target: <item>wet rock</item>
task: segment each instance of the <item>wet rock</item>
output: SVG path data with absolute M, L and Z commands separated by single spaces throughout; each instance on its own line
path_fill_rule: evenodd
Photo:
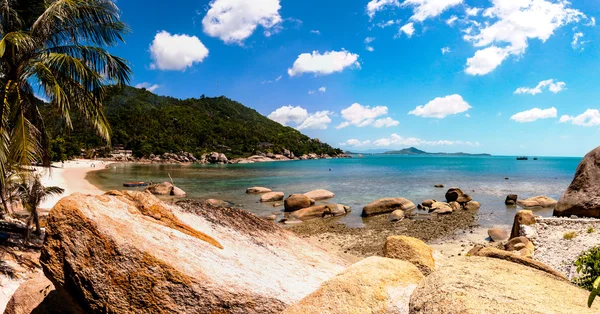
M 407 199 L 403 198 L 384 198 L 373 202 L 364 207 L 363 211 L 361 216 L 366 217 L 377 215 L 390 213 L 396 210 L 402 210 L 406 213 L 410 213 L 416 209 L 414 203 Z
M 422 206 L 426 208 L 431 208 L 433 204 L 437 202 L 437 201 L 433 199 L 428 199 L 430 200 L 426 200 L 421 203 Z
M 246 191 L 247 194 L 261 194 L 265 193 L 272 192 L 272 190 L 268 188 L 262 187 L 250 187 L 252 188 L 248 188 Z
M 305 193 L 304 195 L 311 199 L 316 201 L 321 200 L 333 198 L 335 194 L 329 191 L 322 189 L 318 189 Z
M 436 188 L 442 188 L 446 187 L 442 184 L 437 184 L 433 186 Z
M 554 207 L 557 203 L 557 201 L 548 197 L 544 196 L 538 196 L 523 200 L 517 200 L 517 204 L 522 207 L 526 209 L 545 208 L 549 208 Z
M 437 202 L 433 203 L 429 211 L 433 214 L 443 215 L 446 214 L 451 214 L 453 211 L 452 207 L 447 203 L 441 202 Z
M 390 214 L 388 218 L 390 222 L 391 221 L 394 222 L 403 220 L 405 218 L 405 214 L 403 210 L 396 210 Z
M 468 194 L 462 194 L 464 195 L 459 195 L 456 201 L 457 202 L 461 204 L 465 204 L 473 200 L 471 196 Z
M 284 197 L 284 193 L 282 192 L 267 192 L 269 193 L 264 193 L 261 197 L 260 201 L 263 202 L 271 202 L 282 201 Z
M 284 204 L 284 208 L 286 212 L 292 212 L 300 209 L 309 207 L 314 204 L 314 200 L 311 199 L 305 195 L 301 194 L 292 194 L 285 199 Z
M 471 201 L 465 204 L 464 205 L 464 209 L 467 210 L 471 210 L 476 211 L 474 210 L 479 210 L 481 207 L 480 203 L 476 201 Z
M 146 190 L 153 194 L 166 196 L 167 195 L 171 195 L 174 185 L 170 182 L 163 182 L 161 183 L 152 185 L 146 188 Z
M 459 197 L 460 196 L 464 194 L 462 190 L 460 188 L 454 187 L 448 190 L 445 195 L 446 200 L 448 203 L 451 202 L 457 201 Z
M 585 156 L 577 168 L 574 178 L 572 182 L 560 199 L 554 211 L 554 216 L 568 217 L 574 215 L 581 217 L 587 217 L 600 218 L 600 147 L 597 147 Z
M 422 241 L 418 239 L 404 236 L 389 236 L 386 241 L 383 248 L 383 255 L 388 258 L 392 258 L 406 261 L 415 265 L 426 276 L 435 270 L 435 262 L 433 256 L 433 249 L 427 245 Z
M 352 211 L 349 206 L 338 204 L 327 204 L 323 205 L 313 206 L 294 211 L 291 215 L 291 217 L 301 220 L 306 220 L 319 218 L 342 216 Z
M 181 189 L 181 188 L 174 186 L 173 185 L 173 189 L 171 191 L 171 195 L 173 196 L 180 197 L 184 197 L 186 196 L 186 192 Z
M 515 194 L 510 194 L 506 197 L 505 204 L 505 205 L 509 206 L 513 206 L 517 204 L 518 196 Z

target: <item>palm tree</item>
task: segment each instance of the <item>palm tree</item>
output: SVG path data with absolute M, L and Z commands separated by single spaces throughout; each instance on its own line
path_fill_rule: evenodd
M 35 225 L 35 232 L 37 236 L 41 235 L 38 210 L 39 205 L 50 196 L 62 194 L 65 190 L 59 187 L 54 186 L 48 187 L 43 186 L 38 175 L 34 175 L 30 178 L 24 180 L 20 183 L 12 185 L 11 192 L 11 196 L 19 200 L 23 206 L 30 214 L 27 224 L 25 239 L 27 242 L 29 238 L 30 227 L 33 222 Z
M 36 97 L 45 98 L 64 121 L 67 128 L 72 128 L 71 113 L 77 112 L 91 123 L 99 135 L 109 142 L 110 138 L 110 129 L 103 111 L 103 102 L 109 84 L 123 85 L 129 82 L 131 71 L 126 61 L 109 53 L 106 49 L 123 41 L 123 36 L 129 31 L 120 18 L 119 8 L 110 0 L 0 0 L 0 190 L 5 189 L 7 174 L 13 165 L 28 165 L 35 160 L 42 160 L 45 166 L 49 166 L 49 142 L 44 122 L 45 117 L 40 114 L 39 106 L 42 102 Z

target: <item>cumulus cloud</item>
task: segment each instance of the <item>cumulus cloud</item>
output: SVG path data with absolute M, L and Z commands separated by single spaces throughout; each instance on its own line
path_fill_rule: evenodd
M 172 35 L 165 31 L 157 33 L 150 47 L 151 56 L 154 62 L 149 66 L 153 69 L 168 70 L 175 70 L 182 71 L 196 63 L 202 62 L 208 55 L 209 51 L 197 37 L 183 34 L 179 35 Z
M 552 108 L 544 109 L 535 108 L 526 111 L 520 112 L 512 116 L 510 119 L 522 123 L 533 122 L 539 119 L 543 119 L 556 118 L 557 116 L 557 109 L 553 107 Z
M 458 19 L 458 17 L 454 15 L 452 16 L 448 19 L 446 20 L 446 24 L 448 24 L 450 26 L 454 25 L 454 24 Z
M 407 0 L 403 2 L 402 6 L 413 7 L 413 14 L 410 19 L 415 21 L 422 22 L 426 19 L 436 17 L 440 15 L 445 11 L 452 7 L 462 3 L 462 0 Z
M 311 30 L 310 33 L 318 35 L 322 35 L 321 34 L 319 30 Z
M 409 114 L 423 117 L 428 118 L 436 118 L 441 119 L 446 117 L 450 115 L 453 115 L 468 111 L 471 107 L 459 94 L 449 95 L 450 96 L 440 97 L 436 98 L 423 106 L 417 106 L 414 110 L 409 112 Z
M 346 68 L 360 68 L 360 64 L 358 61 L 359 55 L 351 53 L 345 50 L 339 51 L 328 51 L 321 55 L 318 51 L 314 51 L 311 53 L 304 53 L 299 55 L 292 67 L 287 70 L 290 77 L 291 77 L 305 73 L 313 73 L 317 75 L 328 75 L 337 72 L 341 72 Z
M 396 24 L 400 24 L 401 20 L 387 20 L 389 21 L 380 22 L 376 24 L 376 26 L 382 28 L 386 28 L 390 26 L 392 26 Z
M 319 111 L 312 114 L 309 114 L 307 110 L 299 106 L 294 107 L 290 105 L 291 106 L 284 106 L 277 109 L 267 116 L 268 118 L 281 124 L 290 126 L 290 124 L 295 124 L 297 130 L 312 129 L 326 129 L 331 122 L 329 115 L 334 114 L 329 111 Z
M 353 125 L 360 127 L 363 127 L 371 125 L 375 123 L 375 119 L 382 116 L 387 115 L 389 109 L 385 106 L 377 106 L 372 108 L 369 106 L 364 106 L 358 103 L 353 103 L 350 107 L 346 108 L 341 111 L 342 117 L 345 121 L 335 128 L 340 129 Z M 380 122 L 381 125 L 384 122 Z
M 414 33 L 415 32 L 414 23 L 411 22 L 401 27 L 399 30 L 398 36 L 399 36 L 403 33 L 407 35 L 410 39 Z
M 399 121 L 397 121 L 391 118 L 391 117 L 387 117 L 385 118 L 374 120 L 373 127 L 378 128 L 390 127 L 397 126 L 399 125 Z
M 338 144 L 341 146 L 347 146 L 360 147 L 369 145 L 372 142 L 369 140 L 361 141 L 357 139 L 350 139 L 345 142 L 341 143 Z
M 374 37 L 366 37 L 364 41 L 364 42 L 366 45 L 366 50 L 373 53 L 374 49 L 370 44 L 371 43 L 377 38 Z
M 441 50 L 442 54 L 446 54 L 451 52 L 451 49 L 448 47 L 445 47 L 441 48 Z
M 326 91 L 326 87 L 324 86 L 322 87 L 321 87 L 317 90 L 309 90 L 308 94 L 311 95 L 318 93 L 325 93 Z
M 558 122 L 565 123 L 569 122 L 575 125 L 589 127 L 596 126 L 600 125 L 600 111 L 597 109 L 587 109 L 585 112 L 577 116 L 563 115 Z
M 370 18 L 373 18 L 376 13 L 377 12 L 382 10 L 388 6 L 392 6 L 399 7 L 401 3 L 397 0 L 372 0 L 368 2 L 367 6 L 366 11 Z
M 380 147 L 388 147 L 392 146 L 396 147 L 409 146 L 468 146 L 479 147 L 480 143 L 476 142 L 466 141 L 456 141 L 442 140 L 432 141 L 424 140 L 419 138 L 411 137 L 406 138 L 394 133 L 390 137 L 384 138 L 379 139 L 373 142 L 374 145 Z
M 550 38 L 558 28 L 571 23 L 575 23 L 587 18 L 582 12 L 571 8 L 568 1 L 529 0 L 509 1 L 493 0 L 493 6 L 483 11 L 483 22 L 474 24 L 464 37 L 467 41 L 472 42 L 475 47 L 482 47 L 472 58 L 468 59 L 466 73 L 473 75 L 484 75 L 494 70 L 509 56 L 519 56 L 525 53 L 530 39 L 538 39 L 543 42 Z
M 219 38 L 226 43 L 235 43 L 240 44 L 254 32 L 259 25 L 263 27 L 265 35 L 268 36 L 279 31 L 281 27 L 282 19 L 279 13 L 281 7 L 280 0 L 212 0 L 209 4 L 210 8 L 202 21 L 204 32 L 209 36 Z
M 153 92 L 160 87 L 158 84 L 152 84 L 147 82 L 143 82 L 136 85 L 134 86 L 137 88 L 143 88 L 147 90 L 148 91 Z
M 465 12 L 468 16 L 477 16 L 482 9 L 480 8 L 475 7 L 473 8 L 467 8 Z
M 563 82 L 556 81 L 553 79 L 543 81 L 539 82 L 537 86 L 532 88 L 524 87 L 520 87 L 513 93 L 518 94 L 527 94 L 534 95 L 542 93 L 544 88 L 546 88 L 553 93 L 558 93 L 564 90 L 567 83 Z
M 578 32 L 574 34 L 573 39 L 571 45 L 573 49 L 583 51 L 584 49 L 583 45 L 588 42 L 584 41 L 581 41 L 581 38 L 584 37 L 584 33 L 580 32 Z

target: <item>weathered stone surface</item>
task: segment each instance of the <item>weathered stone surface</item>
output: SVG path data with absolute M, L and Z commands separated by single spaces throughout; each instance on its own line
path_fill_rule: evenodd
M 261 195 L 261 197 L 260 201 L 263 202 L 271 202 L 282 201 L 284 197 L 284 193 L 282 192 L 269 192 Z
M 248 188 L 246 191 L 247 194 L 261 194 L 265 193 L 272 192 L 272 190 L 268 188 L 262 187 L 250 187 L 252 188 Z
M 554 207 L 557 203 L 557 201 L 548 197 L 544 196 L 538 196 L 523 200 L 517 200 L 517 204 L 522 207 L 526 209 L 533 208 L 531 209 L 540 208 L 549 208 Z
M 311 219 L 341 216 L 351 212 L 351 210 L 349 206 L 338 204 L 327 204 L 325 205 L 318 205 L 300 209 L 291 213 L 291 217 L 301 220 L 307 220 Z
M 303 240 L 270 222 L 238 209 L 205 207 L 198 201 L 181 201 L 174 205 L 166 205 L 149 193 L 112 191 L 102 196 L 89 196 L 74 194 L 61 200 L 52 210 L 48 218 L 47 236 L 40 260 L 46 274 L 58 291 L 69 296 L 88 313 L 278 313 L 288 305 L 299 300 L 319 287 L 321 283 L 347 267 L 346 263 L 308 244 Z
M 435 262 L 433 256 L 433 249 L 419 239 L 405 236 L 389 236 L 386 241 L 383 248 L 383 255 L 386 257 L 407 261 L 415 265 L 424 275 L 428 275 L 435 270 Z
M 430 212 L 436 214 L 441 215 L 446 214 L 450 214 L 453 212 L 453 208 L 447 203 L 441 202 L 437 202 L 433 203 L 430 209 Z
M 504 260 L 507 261 L 525 266 L 536 269 L 554 276 L 562 280 L 568 281 L 568 279 L 561 273 L 546 265 L 542 263 L 526 257 L 521 256 L 519 253 L 515 253 L 491 247 L 485 247 L 473 254 L 475 256 L 486 257 Z
M 510 239 L 517 237 L 521 236 L 520 235 L 521 226 L 525 226 L 534 225 L 536 222 L 535 216 L 534 216 L 532 211 L 528 210 L 522 210 L 516 213 L 511 232 Z
M 303 299 L 285 310 L 283 314 L 343 314 L 384 313 L 408 313 L 408 306 L 411 293 L 423 279 L 421 272 L 413 265 L 404 261 L 379 257 L 369 257 L 353 265 L 349 268 L 323 284 L 320 288 Z
M 446 200 L 448 203 L 456 201 L 459 197 L 460 196 L 464 194 L 462 190 L 460 188 L 454 187 L 448 190 L 445 195 Z
M 146 190 L 156 195 L 171 195 L 173 188 L 174 187 L 172 183 L 168 182 L 164 182 L 162 183 L 156 184 L 149 186 Z
M 322 189 L 318 189 L 305 193 L 304 195 L 308 197 L 308 198 L 316 201 L 321 200 L 333 198 L 335 195 L 334 193 L 327 190 Z
M 456 201 L 461 204 L 464 204 L 469 202 L 473 200 L 471 196 L 468 194 L 461 194 L 463 195 L 459 195 Z
M 464 209 L 467 210 L 473 210 L 471 211 L 479 210 L 481 208 L 481 204 L 479 202 L 475 201 L 471 201 L 465 204 L 464 205 Z
M 509 194 L 506 199 L 505 201 L 505 205 L 512 206 L 516 205 L 518 198 L 519 197 L 515 194 Z
M 32 313 L 43 314 L 49 313 L 56 314 L 69 314 L 82 313 L 81 309 L 67 299 L 61 296 L 55 289 L 53 284 L 41 272 L 39 275 L 22 283 L 13 295 L 6 306 L 4 314 L 28 314 Z
M 448 203 L 449 206 L 455 211 L 460 209 L 463 207 L 457 202 L 456 201 Z
M 208 199 L 204 201 L 207 205 L 215 207 L 231 207 L 232 205 L 232 204 L 228 202 L 223 200 L 213 199 Z
M 173 189 L 171 191 L 171 195 L 174 196 L 181 197 L 185 197 L 187 193 L 180 188 L 176 186 L 173 186 Z
M 396 210 L 402 210 L 406 213 L 412 212 L 416 207 L 413 202 L 407 199 L 403 198 L 384 198 L 373 202 L 369 204 L 363 208 L 362 216 L 367 217 L 377 215 L 390 213 Z
M 284 204 L 284 208 L 286 212 L 291 212 L 302 209 L 303 208 L 307 208 L 314 204 L 314 200 L 311 199 L 305 195 L 301 194 L 292 194 L 285 199 Z
M 535 245 L 526 237 L 522 236 L 518 237 L 512 239 L 505 244 L 505 250 L 511 252 L 517 251 L 522 257 L 526 257 L 531 258 L 535 250 Z
M 548 313 L 567 314 L 577 313 L 586 314 L 598 313 L 600 304 L 594 304 L 591 310 L 586 307 L 588 292 L 554 276 L 531 268 L 502 260 L 480 257 L 458 257 L 440 267 L 423 281 L 411 296 L 410 307 L 410 314 L 474 314 L 489 313 L 504 314 L 525 313 L 544 314 Z
M 427 208 L 431 208 L 433 204 L 437 202 L 437 201 L 433 199 L 428 199 L 430 200 L 426 200 L 421 203 L 422 206 Z
M 405 214 L 403 210 L 396 210 L 390 214 L 388 218 L 390 221 L 394 222 L 403 220 L 405 218 Z
M 503 241 L 508 239 L 509 235 L 508 231 L 498 228 L 489 228 L 487 232 L 492 241 L 497 242 Z
M 585 156 L 577 168 L 574 178 L 572 182 L 560 199 L 554 211 L 554 216 L 570 217 L 571 215 L 575 215 L 579 217 L 589 217 L 600 218 L 600 147 L 597 147 Z

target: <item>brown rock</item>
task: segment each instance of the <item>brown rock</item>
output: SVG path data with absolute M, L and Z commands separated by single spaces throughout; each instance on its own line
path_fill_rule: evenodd
M 526 225 L 527 226 L 536 224 L 536 221 L 532 211 L 528 210 L 520 210 L 515 216 L 515 217 L 510 237 L 511 239 L 520 236 L 520 230 L 522 225 Z
M 4 314 L 17 314 L 46 313 L 61 314 L 82 313 L 81 309 L 67 299 L 58 294 L 51 281 L 46 278 L 41 272 L 39 275 L 22 283 L 12 296 L 7 305 Z
M 427 245 L 422 241 L 418 239 L 404 236 L 389 236 L 386 241 L 383 248 L 383 255 L 388 258 L 392 258 L 406 261 L 415 265 L 426 276 L 435 270 L 435 262 L 433 256 L 433 249 Z
M 446 214 L 450 214 L 453 212 L 453 208 L 447 203 L 441 202 L 437 202 L 433 203 L 430 209 L 430 212 L 436 214 L 441 215 Z
M 152 185 L 146 188 L 146 190 L 153 194 L 158 195 L 171 195 L 173 188 L 174 187 L 172 183 L 168 182 L 162 182 L 164 183 L 156 184 Z
M 89 196 L 74 194 L 61 200 L 52 210 L 48 218 L 47 236 L 40 260 L 45 273 L 62 295 L 68 296 L 89 313 L 277 313 L 316 289 L 324 282 L 347 267 L 346 262 L 308 244 L 302 239 L 270 222 L 238 209 L 203 207 L 202 202 L 190 200 L 167 206 L 149 193 L 113 191 L 101 196 Z
M 247 194 L 261 194 L 265 193 L 272 192 L 272 190 L 264 187 L 250 187 L 252 188 L 248 188 L 246 191 Z
M 448 204 L 452 209 L 456 211 L 457 210 L 459 210 L 463 207 L 457 202 L 456 201 L 452 202 L 448 203 Z
M 505 205 L 509 206 L 513 206 L 516 205 L 518 198 L 519 197 L 515 194 L 512 194 L 508 195 L 505 201 Z
M 444 185 L 442 184 L 437 184 L 433 186 L 436 188 L 444 188 Z
M 284 198 L 284 193 L 282 192 L 268 192 L 261 195 L 261 196 L 260 202 L 273 202 L 282 201 Z
M 479 210 L 481 206 L 479 202 L 475 201 L 471 201 L 465 204 L 464 205 L 464 209 L 467 210 L 473 210 L 471 211 Z
M 345 313 L 349 314 L 356 313 L 407 313 L 410 295 L 424 276 L 414 265 L 404 261 L 373 256 L 362 260 L 323 284 L 321 287 L 297 303 L 286 309 L 282 314 L 338 314 Z
M 460 188 L 454 187 L 448 190 L 445 195 L 446 200 L 448 203 L 451 202 L 457 201 L 459 196 L 463 195 L 464 194 Z
M 214 199 L 209 199 L 205 200 L 205 202 L 207 205 L 215 207 L 230 207 L 233 205 L 230 203 L 222 200 Z
M 414 211 L 415 207 L 414 203 L 404 198 L 384 198 L 373 202 L 369 204 L 363 208 L 362 216 L 367 217 L 377 215 L 390 213 L 396 210 L 403 210 L 405 213 Z
M 185 197 L 187 193 L 178 187 L 174 186 L 173 187 L 171 191 L 171 195 L 173 196 L 180 197 Z
M 505 244 L 505 250 L 511 252 L 518 251 L 521 256 L 531 258 L 535 250 L 535 246 L 533 244 L 528 238 L 524 237 L 517 237 L 512 239 Z
M 433 204 L 437 202 L 437 201 L 433 199 L 431 199 L 423 201 L 421 205 L 424 207 L 429 208 L 431 208 Z
M 548 313 L 565 314 L 587 314 L 598 313 L 600 304 L 594 304 L 593 309 L 588 309 L 586 304 L 588 292 L 564 280 L 538 270 L 506 261 L 497 259 L 480 257 L 458 257 L 441 266 L 421 283 L 411 296 L 410 309 L 410 314 L 474 314 L 489 313 L 506 314 L 521 313 L 544 314 Z
M 464 204 L 469 202 L 472 201 L 472 197 L 468 194 L 461 194 L 463 195 L 459 195 L 456 201 L 461 204 Z
M 518 200 L 517 203 L 520 206 L 526 209 L 531 208 L 533 209 L 538 208 L 547 208 L 554 207 L 557 203 L 557 201 L 553 199 L 549 198 L 545 196 L 537 196 L 524 200 Z
M 291 217 L 301 220 L 307 220 L 311 219 L 341 216 L 351 212 L 351 210 L 349 206 L 338 204 L 325 204 L 327 205 L 310 206 L 312 207 L 303 208 L 292 213 L 291 212 Z
M 335 194 L 329 191 L 322 189 L 318 189 L 305 193 L 304 195 L 308 197 L 308 198 L 316 201 L 321 200 L 333 198 Z
M 585 156 L 577 168 L 574 178 L 572 182 L 560 199 L 554 211 L 554 216 L 570 217 L 571 215 L 575 215 L 579 217 L 587 217 L 600 218 L 600 147 L 597 147 Z
M 313 200 L 302 194 L 291 194 L 284 202 L 284 208 L 286 212 L 292 212 L 303 208 L 307 208 L 314 204 L 314 200 Z
M 403 220 L 405 218 L 405 214 L 404 211 L 400 210 L 394 210 L 396 211 L 392 212 L 388 218 L 390 221 L 394 222 Z
M 519 254 L 502 250 L 495 248 L 489 247 L 485 247 L 477 252 L 476 256 L 486 257 L 499 259 L 504 260 L 539 270 L 554 276 L 559 279 L 567 281 L 569 280 L 561 273 L 546 265 L 542 263 L 529 258 L 524 257 Z
M 503 241 L 508 239 L 509 238 L 509 234 L 508 231 L 498 228 L 491 228 L 489 229 L 488 230 L 488 234 L 492 241 L 497 242 Z

